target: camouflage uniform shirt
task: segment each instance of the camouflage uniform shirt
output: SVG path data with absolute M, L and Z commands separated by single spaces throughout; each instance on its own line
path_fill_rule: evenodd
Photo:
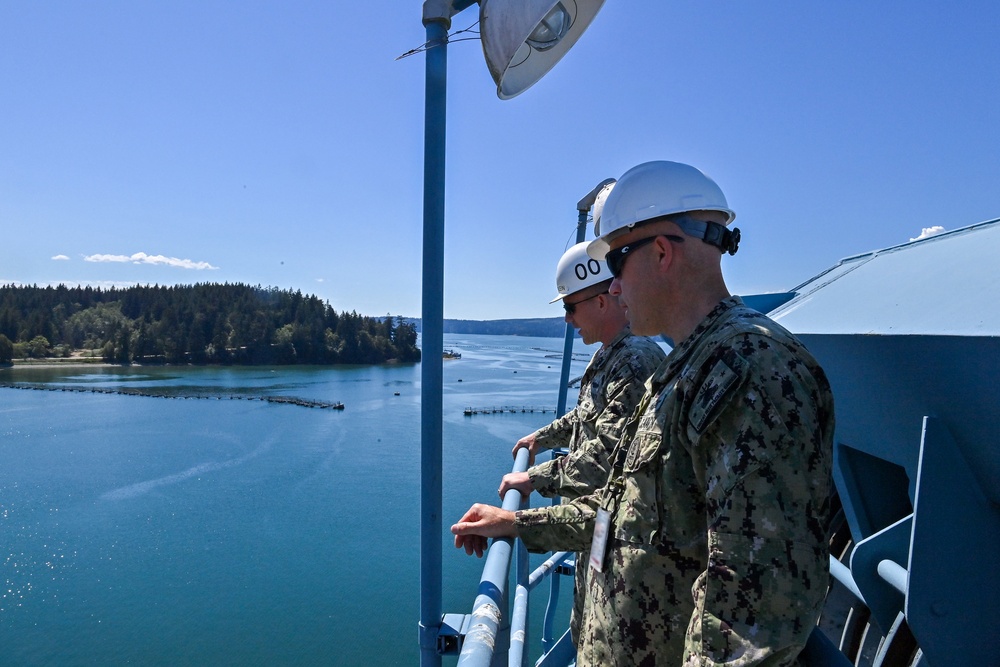
M 722 301 L 670 355 L 647 383 L 646 393 L 614 458 L 608 485 L 596 494 L 564 505 L 520 511 L 516 518 L 521 537 L 530 550 L 579 549 L 589 545 L 598 506 L 611 514 L 602 572 L 589 571 L 588 592 L 577 657 L 577 665 L 761 666 L 793 665 L 819 615 L 828 585 L 827 517 L 829 506 L 834 404 L 826 376 L 808 351 L 789 333 L 733 296 Z
M 528 472 L 533 488 L 542 496 L 572 498 L 590 494 L 606 484 L 610 468 L 609 455 L 621 438 L 625 424 L 645 392 L 645 381 L 666 357 L 664 351 L 652 339 L 632 335 L 627 327 L 612 340 L 595 353 L 582 378 L 577 406 L 565 415 L 535 432 L 536 443 L 543 448 L 567 447 L 569 451 L 567 455 L 531 467 Z

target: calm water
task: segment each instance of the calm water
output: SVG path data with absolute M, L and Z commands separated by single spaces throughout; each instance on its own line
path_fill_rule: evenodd
M 418 659 L 419 575 L 420 365 L 373 367 L 312 368 L 97 368 L 0 370 L 0 381 L 36 382 L 66 388 L 130 388 L 176 396 L 227 396 L 223 399 L 145 397 L 85 392 L 0 390 L 0 665 L 224 664 L 307 665 L 417 664 Z M 499 405 L 556 406 L 562 339 L 447 335 L 444 343 L 464 356 L 444 363 L 444 519 L 449 526 L 473 501 L 495 502 L 499 477 L 511 467 L 510 449 L 516 439 L 554 418 L 551 413 L 462 416 L 463 408 Z M 458 553 L 444 534 L 445 612 L 469 612 L 483 563 Z M 344 412 L 227 398 L 234 394 L 247 397 L 277 395 L 346 403 Z M 580 376 L 592 351 L 578 340 L 572 377 Z M 535 619 L 544 602 L 543 594 L 532 604 Z

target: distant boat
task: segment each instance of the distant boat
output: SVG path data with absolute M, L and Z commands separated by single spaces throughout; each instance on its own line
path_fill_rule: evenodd
M 461 353 L 454 350 L 449 349 L 443 351 L 442 358 L 447 359 L 461 359 Z

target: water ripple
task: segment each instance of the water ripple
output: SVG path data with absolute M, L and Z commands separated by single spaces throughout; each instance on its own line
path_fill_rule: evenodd
M 157 488 L 182 482 L 196 476 L 219 470 L 238 466 L 256 457 L 270 448 L 271 442 L 265 442 L 244 456 L 220 462 L 208 462 L 197 465 L 180 472 L 162 477 L 133 484 L 108 491 L 101 495 L 100 499 L 114 501 L 134 498 L 150 492 Z

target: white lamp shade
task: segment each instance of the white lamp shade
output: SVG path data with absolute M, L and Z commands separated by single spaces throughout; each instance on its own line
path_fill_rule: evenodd
M 604 0 L 480 0 L 480 25 L 482 45 L 489 70 L 497 86 L 497 94 L 502 99 L 509 99 L 523 92 L 546 74 L 576 42 L 604 4 Z

